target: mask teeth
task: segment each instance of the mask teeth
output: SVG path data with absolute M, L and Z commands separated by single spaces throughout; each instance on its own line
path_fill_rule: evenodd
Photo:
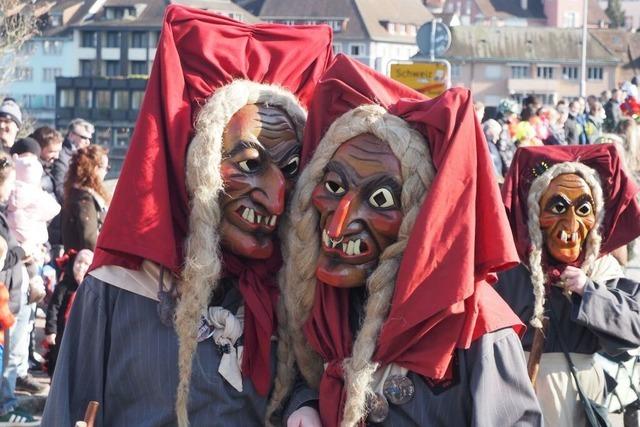
M 569 238 L 569 235 L 563 230 L 562 230 L 560 235 L 560 239 L 564 242 L 567 243 Z

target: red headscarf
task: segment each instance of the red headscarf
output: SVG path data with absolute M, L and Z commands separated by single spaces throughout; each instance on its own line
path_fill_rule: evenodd
M 247 25 L 210 12 L 171 5 L 166 10 L 163 28 L 147 89 L 127 156 L 109 212 L 99 238 L 92 269 L 109 264 L 137 270 L 142 260 L 148 259 L 179 273 L 183 263 L 183 244 L 188 232 L 189 207 L 185 178 L 186 152 L 194 133 L 193 124 L 201 106 L 219 88 L 239 79 L 279 85 L 292 92 L 306 106 L 320 76 L 332 59 L 332 37 L 330 28 L 325 26 L 305 26 L 295 27 L 269 24 Z M 270 363 L 271 337 L 277 326 L 275 307 L 278 291 L 274 278 L 281 262 L 278 251 L 274 251 L 274 257 L 265 261 L 241 259 L 227 252 L 223 261 L 225 273 L 238 279 L 238 288 L 245 302 L 243 373 L 251 378 L 256 391 L 265 396 L 268 392 L 271 380 Z
M 608 253 L 640 236 L 640 207 L 637 199 L 638 187 L 624 169 L 623 162 L 614 143 L 591 145 L 524 147 L 517 150 L 503 186 L 503 198 L 519 254 L 522 260 L 527 260 L 531 244 L 527 224 L 529 214 L 527 200 L 532 183 L 537 176 L 544 172 L 545 168 L 540 169 L 543 162 L 549 167 L 561 162 L 579 162 L 595 170 L 599 176 L 603 192 L 605 215 L 600 231 L 602 237 L 601 254 Z
M 136 270 L 143 259 L 148 259 L 179 273 L 183 260 L 183 243 L 188 232 L 189 207 L 185 181 L 185 170 L 187 148 L 193 136 L 193 123 L 201 105 L 220 87 L 239 79 L 279 85 L 297 95 L 303 106 L 307 104 L 317 81 L 332 59 L 332 34 L 328 26 L 290 26 L 271 24 L 248 25 L 211 12 L 170 4 L 166 9 L 163 27 L 146 92 L 119 181 L 97 244 L 92 269 L 105 265 L 116 265 Z
M 449 377 L 455 350 L 469 348 L 472 341 L 489 332 L 508 327 L 523 331 L 522 323 L 490 285 L 496 281 L 494 273 L 517 264 L 517 256 L 494 176 L 486 143 L 475 115 L 469 90 L 455 88 L 431 100 L 351 59 L 339 55 L 319 83 L 311 104 L 305 136 L 305 151 L 316 147 L 331 123 L 345 112 L 364 104 L 378 104 L 405 121 L 426 137 L 436 174 L 414 226 L 398 272 L 390 311 L 381 331 L 373 360 L 384 365 L 395 363 L 425 377 L 438 380 Z M 350 356 L 352 339 L 348 319 L 348 290 L 318 283 L 313 310 L 305 326 L 305 333 L 312 347 L 329 363 L 321 381 L 320 410 L 324 426 L 338 426 L 344 405 L 336 405 L 333 396 L 344 396 L 341 361 Z M 302 156 L 308 160 L 313 152 L 307 151 Z

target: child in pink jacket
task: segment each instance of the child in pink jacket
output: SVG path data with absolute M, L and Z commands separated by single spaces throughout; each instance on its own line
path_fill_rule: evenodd
M 60 212 L 61 208 L 53 196 L 42 190 L 41 183 L 43 169 L 39 159 L 39 144 L 31 138 L 24 138 L 16 142 L 12 150 L 16 173 L 16 182 L 15 187 L 9 199 L 7 209 L 7 218 L 8 224 L 21 246 L 33 248 L 32 253 L 36 254 L 45 253 L 44 249 L 48 239 L 47 223 Z M 36 265 L 42 265 L 45 257 L 37 257 L 34 261 Z M 30 269 L 30 278 L 35 271 Z

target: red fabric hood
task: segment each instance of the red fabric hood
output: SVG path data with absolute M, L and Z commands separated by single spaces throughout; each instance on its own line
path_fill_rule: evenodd
M 332 58 L 332 34 L 328 26 L 290 26 L 270 24 L 247 25 L 214 13 L 170 4 L 166 10 L 162 31 L 144 99 L 114 196 L 96 247 L 93 269 L 105 265 L 116 265 L 136 270 L 143 259 L 149 259 L 178 273 L 183 261 L 183 243 L 188 231 L 189 206 L 185 180 L 185 167 L 187 148 L 193 135 L 193 123 L 201 105 L 220 87 L 239 79 L 280 85 L 297 95 L 303 106 L 307 104 L 317 81 Z
M 389 314 L 383 325 L 373 360 L 382 364 L 396 363 L 426 377 L 442 380 L 449 373 L 455 348 L 468 348 L 473 340 L 488 332 L 511 326 L 519 332 L 524 331 L 521 322 L 491 286 L 496 279 L 493 273 L 517 265 L 518 258 L 493 172 L 487 146 L 474 112 L 470 91 L 454 88 L 431 100 L 347 57 L 339 55 L 319 83 L 312 101 L 306 130 L 304 159 L 308 161 L 329 126 L 343 113 L 364 104 L 378 104 L 405 121 L 425 136 L 428 143 L 436 173 L 413 229 L 398 272 Z M 311 346 L 330 363 L 323 378 L 325 390 L 336 387 L 336 378 L 340 376 L 339 362 L 351 354 L 351 340 L 348 323 L 348 290 L 318 283 L 312 312 L 304 328 Z M 334 414 L 327 417 L 323 410 L 336 403 L 324 406 L 321 398 L 321 411 L 325 425 L 333 425 L 338 422 Z
M 531 244 L 527 227 L 528 215 L 527 200 L 532 183 L 537 176 L 532 172 L 538 169 L 543 161 L 550 167 L 561 162 L 579 162 L 595 170 L 599 176 L 603 191 L 605 216 L 599 231 L 602 237 L 601 253 L 605 254 L 630 242 L 640 235 L 640 207 L 637 199 L 638 187 L 626 172 L 616 146 L 612 144 L 600 144 L 596 145 L 527 147 L 518 148 L 503 186 L 503 198 L 520 257 L 526 262 Z

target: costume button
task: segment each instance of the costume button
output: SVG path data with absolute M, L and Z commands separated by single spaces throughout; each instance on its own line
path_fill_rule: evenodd
M 388 417 L 389 411 L 389 405 L 386 398 L 382 395 L 377 393 L 368 396 L 367 403 L 368 415 L 367 420 L 372 423 L 381 423 Z
M 391 375 L 385 380 L 383 390 L 384 395 L 389 402 L 395 405 L 401 405 L 409 402 L 415 393 L 415 388 L 411 379 L 403 375 Z

